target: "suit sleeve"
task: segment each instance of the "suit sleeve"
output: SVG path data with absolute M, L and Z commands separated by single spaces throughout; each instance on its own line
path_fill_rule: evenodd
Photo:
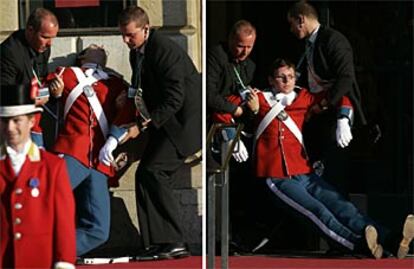
M 176 47 L 171 45 L 164 40 L 160 42 L 153 56 L 153 60 L 152 64 L 154 65 L 152 70 L 155 70 L 160 81 L 160 84 L 163 89 L 163 95 L 160 101 L 158 99 L 158 104 L 151 112 L 151 117 L 153 126 L 158 129 L 162 126 L 181 109 L 184 103 L 185 95 L 185 79 L 186 63 L 184 57 L 183 52 L 179 51 Z
M 237 107 L 235 104 L 228 102 L 223 94 L 224 89 L 221 89 L 220 78 L 225 72 L 223 64 L 218 59 L 213 51 L 209 51 L 207 58 L 207 103 L 208 109 L 215 112 L 223 113 L 229 113 L 233 114 Z
M 339 33 L 332 36 L 329 40 L 326 46 L 327 50 L 327 60 L 329 61 L 328 65 L 330 66 L 332 71 L 335 78 L 334 85 L 330 89 L 329 96 L 330 94 L 330 104 L 335 107 L 340 101 L 343 96 L 347 95 L 351 92 L 355 78 L 354 66 L 353 59 L 353 52 L 350 44 L 346 37 Z
M 0 56 L 0 63 L 1 79 L 1 83 L 7 85 L 16 84 L 16 83 L 18 79 L 18 69 L 16 63 L 18 62 L 14 55 L 14 54 L 8 47 L 4 47 L 2 46 L 0 50 L 1 51 Z
M 62 261 L 74 264 L 76 259 L 76 249 L 75 226 L 75 204 L 68 174 L 64 160 L 59 158 L 55 167 L 56 171 L 55 178 L 55 193 L 54 198 L 55 212 L 54 235 L 54 262 Z
M 222 123 L 229 124 L 233 123 L 233 115 L 230 113 L 223 113 L 213 112 L 211 115 L 211 121 L 215 123 Z M 226 101 L 237 106 L 238 104 L 239 106 L 242 102 L 242 100 L 240 96 L 238 95 L 231 95 L 227 97 L 226 96 Z

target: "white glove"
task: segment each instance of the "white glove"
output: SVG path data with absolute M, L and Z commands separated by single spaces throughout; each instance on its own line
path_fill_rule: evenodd
M 337 145 L 341 147 L 342 148 L 344 148 L 348 146 L 353 137 L 352 136 L 351 130 L 348 118 L 342 118 L 337 120 L 336 137 Z
M 235 150 L 232 154 L 232 155 L 237 162 L 243 162 L 247 161 L 248 157 L 249 157 L 248 152 L 244 144 L 240 139 L 238 142 L 238 144 L 236 144 Z
M 110 166 L 114 159 L 112 153 L 116 148 L 118 144 L 118 140 L 111 136 L 110 135 L 105 144 L 101 149 L 99 153 L 99 161 L 108 166 Z

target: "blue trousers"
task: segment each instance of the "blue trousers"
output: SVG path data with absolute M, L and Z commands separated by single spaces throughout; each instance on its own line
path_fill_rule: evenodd
M 368 217 L 361 214 L 357 208 L 349 201 L 347 200 L 328 183 L 315 174 L 304 174 L 294 176 L 289 179 L 268 178 L 266 181 L 268 187 L 274 195 L 272 195 L 274 202 L 280 205 L 286 206 L 295 212 L 309 220 L 328 240 L 332 240 L 347 249 L 353 251 L 360 248 L 365 242 L 364 232 L 367 225 L 374 225 L 378 230 L 380 242 L 386 235 L 388 231 L 381 227 Z
M 77 256 L 83 255 L 107 241 L 109 236 L 110 224 L 110 204 L 109 193 L 107 183 L 107 176 L 94 169 L 87 167 L 71 156 L 65 155 L 64 158 L 66 162 L 70 178 L 71 184 L 76 200 L 77 223 L 76 236 L 76 249 Z

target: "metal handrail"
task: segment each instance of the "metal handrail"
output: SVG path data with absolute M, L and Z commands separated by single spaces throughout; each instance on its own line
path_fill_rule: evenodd
M 230 161 L 231 157 L 236 145 L 240 138 L 244 125 L 243 123 L 236 124 L 214 123 L 210 128 L 209 132 L 208 132 L 206 144 L 206 147 L 208 150 L 213 140 L 215 134 L 218 130 L 231 127 L 236 127 L 236 134 L 235 139 L 233 139 L 229 147 L 224 159 L 221 164 L 219 168 L 215 169 L 208 169 L 207 172 L 212 173 L 220 173 L 226 170 Z
M 225 150 L 222 143 L 220 147 L 221 153 L 221 165 L 215 169 L 207 169 L 210 174 L 207 181 L 208 190 L 207 201 L 207 208 L 209 216 L 207 224 L 208 232 L 207 253 L 208 251 L 207 268 L 210 269 L 215 269 L 215 254 L 216 232 L 215 223 L 216 225 L 216 187 L 221 187 L 221 269 L 228 269 L 229 219 L 229 183 L 228 178 L 229 174 L 229 170 L 228 166 L 234 149 L 240 138 L 241 132 L 244 126 L 243 124 L 232 124 L 214 123 L 208 132 L 206 146 L 209 151 L 215 135 L 220 129 L 227 128 L 236 128 L 236 136 Z M 220 177 L 220 184 L 217 184 L 217 177 Z

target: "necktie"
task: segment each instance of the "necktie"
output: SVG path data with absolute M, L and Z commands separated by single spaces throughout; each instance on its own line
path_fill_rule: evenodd
M 137 89 L 141 87 L 141 86 L 142 64 L 144 59 L 144 54 L 138 51 L 133 51 L 131 57 L 132 55 L 132 62 L 131 60 L 132 65 L 132 69 L 133 71 L 131 83 L 132 83 L 133 87 Z
M 311 41 L 307 40 L 306 43 L 305 49 L 306 55 L 306 59 L 308 63 L 308 66 L 312 66 L 313 69 L 313 59 L 312 61 L 313 53 L 313 43 Z
M 150 119 L 150 114 L 145 103 L 143 96 L 143 91 L 141 87 L 142 81 L 142 66 L 144 58 L 144 54 L 139 51 L 134 51 L 132 55 L 131 63 L 133 71 L 132 79 L 131 81 L 132 85 L 136 90 L 134 98 L 134 102 L 137 109 L 139 113 L 138 122 L 142 127 L 142 123 Z
M 320 78 L 316 73 L 315 71 L 313 59 L 314 49 L 314 43 L 313 43 L 308 40 L 306 44 L 307 48 L 309 51 L 308 55 L 307 53 L 308 71 L 308 83 L 309 89 L 312 93 L 316 93 L 320 92 L 324 90 L 323 85 L 322 87 L 323 82 Z
M 297 65 L 296 66 L 296 78 L 297 80 L 300 78 L 301 74 L 300 70 L 304 60 L 306 59 L 309 66 L 309 58 L 311 57 L 312 41 L 311 43 L 308 39 L 306 42 L 305 48 L 305 52 L 302 55 Z

